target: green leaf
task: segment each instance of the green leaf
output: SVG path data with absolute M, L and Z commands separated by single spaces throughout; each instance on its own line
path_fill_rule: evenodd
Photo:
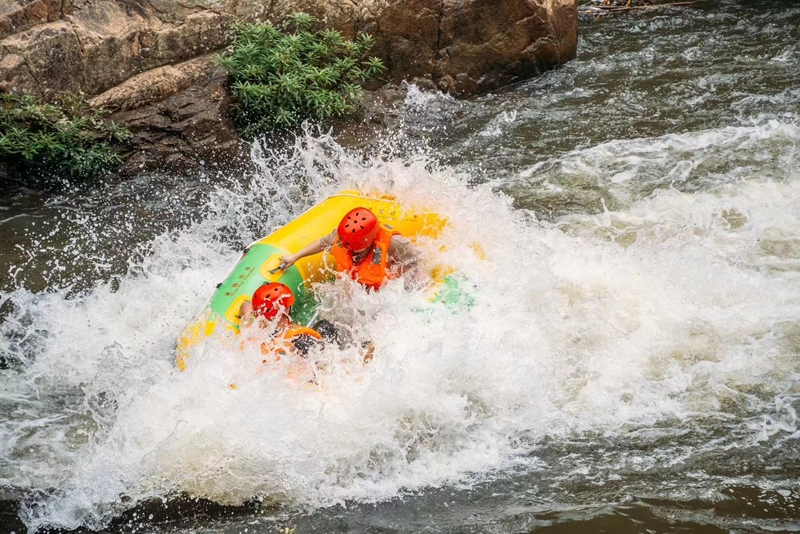
M 374 58 L 364 62 L 360 59 L 375 43 L 369 35 L 360 35 L 355 42 L 347 40 L 336 30 L 326 29 L 312 34 L 311 28 L 318 20 L 304 13 L 295 13 L 285 19 L 277 28 L 268 24 L 240 24 L 233 27 L 236 32 L 230 51 L 218 57 L 216 61 L 225 68 L 231 79 L 231 92 L 233 96 L 232 115 L 241 135 L 245 138 L 251 138 L 273 129 L 291 128 L 306 120 L 321 120 L 328 117 L 350 112 L 364 93 L 359 85 L 383 69 L 382 63 Z
M 374 57 L 370 57 L 365 63 L 365 71 L 368 79 L 376 76 L 386 70 L 386 68 L 383 63 L 381 59 Z
M 9 164 L 38 174 L 42 169 L 47 173 L 68 174 L 80 178 L 92 178 L 109 170 L 123 161 L 106 143 L 111 142 L 123 143 L 130 139 L 130 134 L 122 125 L 102 120 L 103 111 L 91 108 L 80 95 L 63 95 L 54 103 L 42 103 L 30 95 L 20 97 L 4 94 L 0 96 L 0 156 Z
M 293 28 L 297 32 L 310 29 L 317 20 L 316 18 L 308 14 L 301 12 L 289 14 L 283 24 L 283 28 Z
M 368 34 L 360 34 L 356 41 L 360 54 L 366 53 L 368 51 L 374 46 L 374 40 L 372 36 Z

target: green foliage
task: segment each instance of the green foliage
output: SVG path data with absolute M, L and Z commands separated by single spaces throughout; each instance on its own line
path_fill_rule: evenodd
M 362 59 L 375 43 L 370 35 L 362 34 L 354 41 L 347 40 L 336 30 L 311 31 L 317 20 L 304 12 L 291 15 L 277 28 L 269 24 L 238 24 L 235 28 L 235 37 L 231 51 L 217 57 L 217 62 L 224 67 L 231 78 L 231 89 L 235 100 L 234 119 L 243 137 L 250 138 L 273 130 L 290 128 L 307 119 L 322 120 L 352 112 L 364 93 L 360 85 L 386 69 L 379 58 Z
M 122 163 L 121 156 L 110 146 L 125 143 L 130 139 L 130 133 L 122 126 L 112 121 L 103 121 L 97 111 L 90 108 L 81 97 L 64 96 L 58 104 L 43 103 L 31 96 L 21 97 L 0 92 L 0 162 L 24 172 L 40 175 L 67 175 L 78 178 L 94 178 L 117 167 Z

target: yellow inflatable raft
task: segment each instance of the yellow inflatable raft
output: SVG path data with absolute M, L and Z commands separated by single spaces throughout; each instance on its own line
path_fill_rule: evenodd
M 308 210 L 290 223 L 248 247 L 238 262 L 217 289 L 196 319 L 188 325 L 178 339 L 176 365 L 181 370 L 185 370 L 191 349 L 220 328 L 239 331 L 238 313 L 243 302 L 250 299 L 255 290 L 265 282 L 282 282 L 295 292 L 296 303 L 292 311 L 292 318 L 295 323 L 307 325 L 314 315 L 314 299 L 309 290 L 310 284 L 332 278 L 335 272 L 335 261 L 326 253 L 306 257 L 284 271 L 278 269 L 281 257 L 298 251 L 313 241 L 330 233 L 349 210 L 358 207 L 365 207 L 373 211 L 382 224 L 390 226 L 404 236 L 414 241 L 420 237 L 437 237 L 446 222 L 436 214 L 430 211 L 399 205 L 393 197 L 386 195 L 369 195 L 355 191 L 342 191 Z

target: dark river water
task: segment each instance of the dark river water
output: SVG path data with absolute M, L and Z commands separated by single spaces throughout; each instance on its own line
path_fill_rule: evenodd
M 729 1 L 581 23 L 578 58 L 560 69 L 492 95 L 463 101 L 411 87 L 399 108 L 402 130 L 366 156 L 343 149 L 327 136 L 302 135 L 292 150 L 253 149 L 254 172 L 242 175 L 148 177 L 39 192 L 4 184 L 0 211 L 0 534 L 42 529 L 150 533 L 310 533 L 800 532 L 800 3 Z M 181 374 L 173 366 L 175 339 L 248 244 L 344 187 L 391 192 L 404 203 L 429 206 L 450 220 L 443 247 L 420 245 L 469 280 L 475 305 L 463 310 L 442 309 L 397 283 L 376 294 L 352 295 L 357 334 L 376 341 L 376 361 L 363 367 L 347 348 L 313 355 L 322 368 L 315 387 L 302 387 L 266 373 L 253 373 L 240 352 L 213 338 L 195 367 Z M 320 306 L 345 322 L 350 311 L 328 287 L 319 289 Z M 471 251 L 478 242 L 486 257 Z

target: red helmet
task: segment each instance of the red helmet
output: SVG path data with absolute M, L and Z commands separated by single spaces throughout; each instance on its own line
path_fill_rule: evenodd
M 360 251 L 365 249 L 371 245 L 377 236 L 379 227 L 378 221 L 375 215 L 367 208 L 359 207 L 348 212 L 341 221 L 338 227 L 338 235 L 343 244 L 352 251 Z
M 269 283 L 261 286 L 254 292 L 252 299 L 253 310 L 256 315 L 260 315 L 268 320 L 272 320 L 282 311 L 287 311 L 294 304 L 295 300 L 294 294 L 289 287 L 281 283 Z

